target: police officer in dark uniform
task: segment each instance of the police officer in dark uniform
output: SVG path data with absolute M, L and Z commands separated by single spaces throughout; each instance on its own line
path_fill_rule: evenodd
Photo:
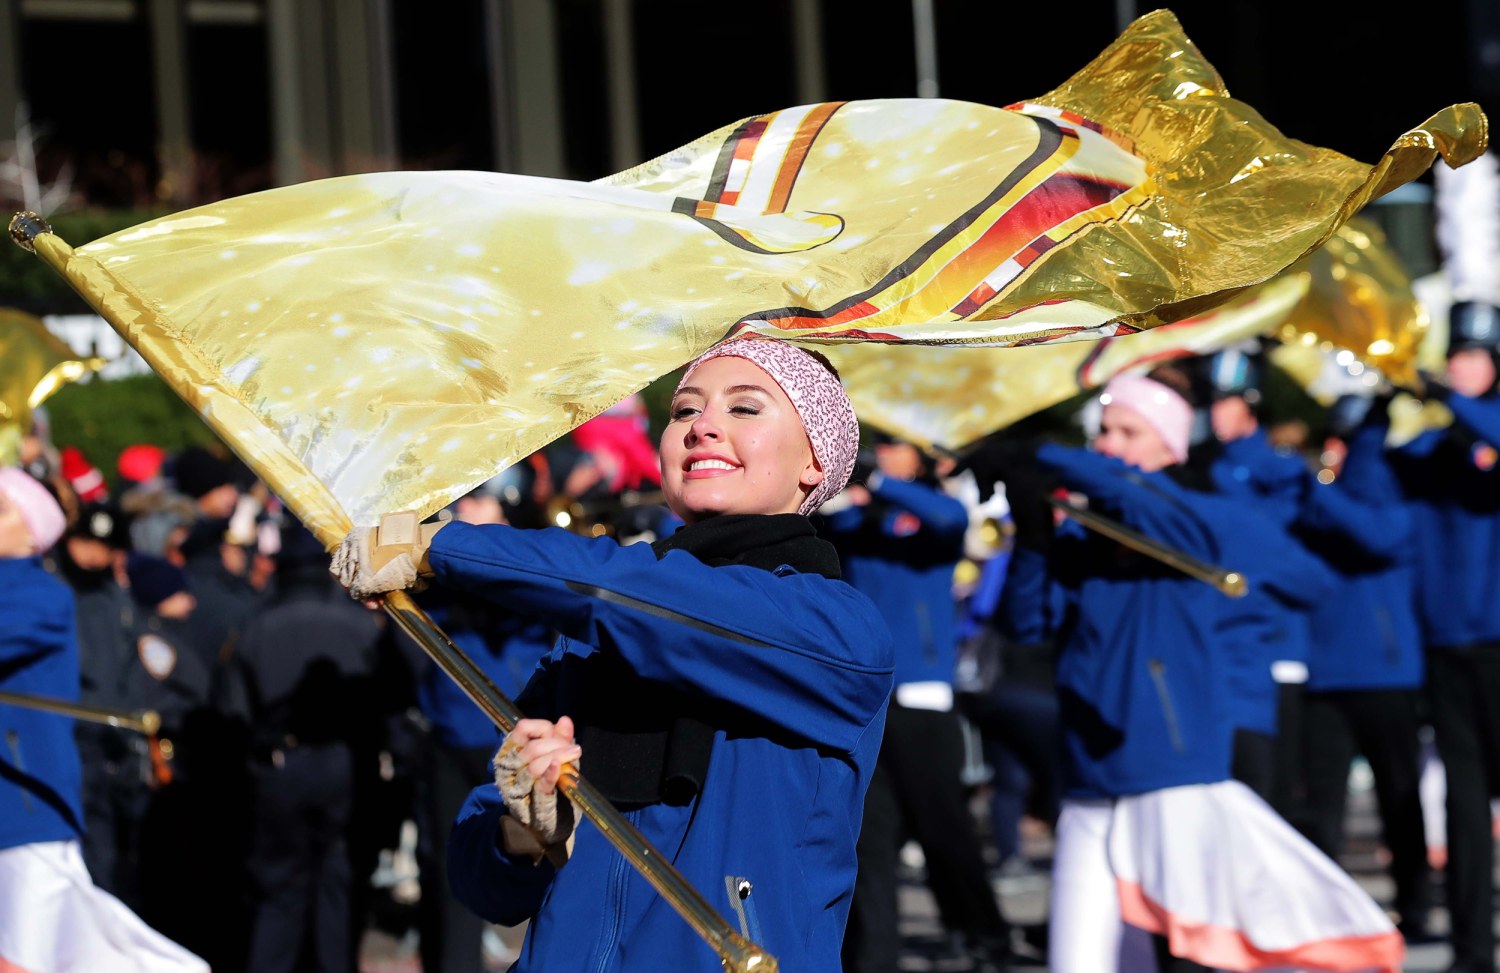
M 142 918 L 159 931 L 203 957 L 215 970 L 232 971 L 243 948 L 230 933 L 240 911 L 234 845 L 238 831 L 234 823 L 240 808 L 213 785 L 226 768 L 218 744 L 218 716 L 210 707 L 211 676 L 208 666 L 192 644 L 191 618 L 198 608 L 185 573 L 166 559 L 135 552 L 125 561 L 129 588 L 136 605 L 132 652 L 125 679 L 126 693 L 133 708 L 152 708 L 161 715 L 161 751 L 155 763 L 155 783 L 141 827 L 139 857 Z
M 56 568 L 75 593 L 81 676 L 80 699 L 86 704 L 121 709 L 133 708 L 140 702 L 130 696 L 129 675 L 136 661 L 136 606 L 120 581 L 129 544 L 127 526 L 120 511 L 111 504 L 87 504 L 52 556 Z M 133 907 L 138 907 L 138 836 L 151 785 L 151 768 L 145 740 L 139 735 L 80 720 L 74 728 L 83 768 L 83 806 L 86 828 L 82 842 L 82 853 L 95 883 Z
M 1391 458 L 1410 506 L 1417 571 L 1417 609 L 1427 653 L 1428 683 L 1437 747 L 1446 769 L 1448 852 L 1446 881 L 1455 971 L 1494 971 L 1493 852 L 1490 799 L 1500 793 L 1500 597 L 1500 419 L 1500 395 L 1496 395 L 1497 361 L 1500 357 L 1500 308 L 1478 302 L 1457 302 L 1450 311 L 1450 342 L 1445 377 L 1428 379 L 1420 394 L 1443 401 L 1454 416 L 1449 428 L 1427 431 L 1392 452 Z
M 367 705 L 382 629 L 374 614 L 351 602 L 327 573 L 327 556 L 321 544 L 299 523 L 284 526 L 277 561 L 277 595 L 248 626 L 240 641 L 239 656 L 249 683 L 256 743 L 254 832 L 248 862 L 256 901 L 247 966 L 258 973 L 295 970 L 306 952 L 319 973 L 348 973 L 354 966 L 355 930 L 350 907 L 352 881 L 349 840 L 356 776 L 354 739 L 364 734 L 358 722 L 374 709 Z

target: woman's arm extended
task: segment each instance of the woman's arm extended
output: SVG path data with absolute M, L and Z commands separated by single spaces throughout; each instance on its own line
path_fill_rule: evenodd
M 884 709 L 890 690 L 893 667 L 890 636 L 873 605 L 849 586 L 816 576 L 774 573 L 747 566 L 709 567 L 685 552 L 670 552 L 661 560 L 645 545 L 622 547 L 611 540 L 584 538 L 560 530 L 528 531 L 505 527 L 452 524 L 438 533 L 427 557 L 440 583 L 483 596 L 513 612 L 542 619 L 567 636 L 622 656 L 639 675 L 735 704 L 817 744 L 851 752 L 865 728 Z

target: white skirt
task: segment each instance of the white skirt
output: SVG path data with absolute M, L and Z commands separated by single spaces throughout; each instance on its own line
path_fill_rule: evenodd
M 1106 801 L 1065 801 L 1059 824 L 1051 912 L 1051 969 L 1056 973 L 1087 973 L 1155 967 L 1149 943 L 1131 942 L 1130 928 L 1165 937 L 1174 955 L 1220 970 L 1243 971 L 1285 968 L 1331 971 L 1399 971 L 1405 943 L 1382 909 L 1345 873 L 1240 782 L 1226 782 L 1178 787 Z
M 75 840 L 28 844 L 0 851 L 0 971 L 11 973 L 208 973 L 207 963 L 150 928 L 115 897 L 93 885 Z

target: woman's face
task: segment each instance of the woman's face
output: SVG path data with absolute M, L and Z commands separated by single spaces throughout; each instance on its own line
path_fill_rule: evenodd
M 1103 407 L 1100 431 L 1093 444 L 1094 449 L 1104 455 L 1119 459 L 1146 472 L 1155 472 L 1176 462 L 1175 458 L 1153 426 L 1135 410 L 1111 402 Z
M 672 401 L 670 420 L 660 442 L 663 489 L 669 507 L 689 525 L 719 514 L 768 514 L 797 512 L 807 493 L 823 479 L 800 417 L 781 388 L 765 371 L 747 359 L 727 356 L 712 359 L 693 371 L 689 384 L 680 389 Z
M 13 558 L 30 556 L 36 552 L 36 546 L 29 529 L 21 515 L 20 509 L 5 492 L 0 492 L 0 558 Z

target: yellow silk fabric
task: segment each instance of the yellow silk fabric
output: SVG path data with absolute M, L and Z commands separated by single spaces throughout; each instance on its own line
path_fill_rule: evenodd
M 20 441 L 30 425 L 32 411 L 65 384 L 103 366 L 103 360 L 96 358 L 80 358 L 61 339 L 50 333 L 40 319 L 16 310 L 0 309 L 0 466 L 15 464 Z
M 593 184 L 486 173 L 383 173 L 336 178 L 229 200 L 144 224 L 73 251 L 48 234 L 36 246 L 326 542 L 393 509 L 432 510 L 739 330 L 814 343 L 890 343 L 1002 345 L 1117 335 L 1194 315 L 1272 277 L 1321 243 L 1369 198 L 1421 173 L 1439 152 L 1456 165 L 1483 151 L 1486 125 L 1476 106 L 1451 107 L 1402 137 L 1374 168 L 1284 137 L 1231 97 L 1167 12 L 1148 15 L 1060 90 L 1012 110 L 930 99 L 805 105 L 731 125 L 639 167 Z
M 1087 390 L 1097 388 L 1122 371 L 1143 370 L 1163 361 L 1209 353 L 1242 340 L 1267 334 L 1281 324 L 1308 292 L 1308 274 L 1291 273 L 1259 286 L 1202 315 L 1139 333 L 1085 342 L 1061 342 L 1014 348 L 865 347 L 846 345 L 822 349 L 838 367 L 860 419 L 925 448 L 956 451 L 982 437 Z

